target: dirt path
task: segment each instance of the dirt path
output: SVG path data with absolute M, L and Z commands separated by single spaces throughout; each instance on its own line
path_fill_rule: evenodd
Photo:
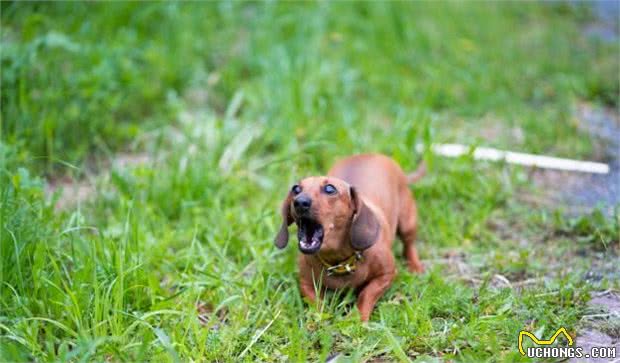
M 598 207 L 609 217 L 614 218 L 615 209 L 620 205 L 620 117 L 614 110 L 597 108 L 583 102 L 577 108 L 577 118 L 581 121 L 580 126 L 589 133 L 595 141 L 595 158 L 610 165 L 610 173 L 606 175 L 567 173 L 551 171 L 535 171 L 534 181 L 547 192 L 552 203 L 561 203 L 567 207 L 567 214 L 574 217 L 588 213 Z M 620 355 L 620 296 L 617 291 L 596 292 L 588 305 L 588 312 L 581 321 L 575 341 L 577 345 L 583 347 L 584 352 L 590 352 L 592 347 L 613 346 Z M 588 274 L 615 280 L 619 274 L 620 258 L 610 250 L 603 253 L 602 260 L 592 255 L 592 265 Z M 607 358 L 570 359 L 570 362 L 610 362 Z M 565 186 L 558 190 L 557 186 Z M 609 269 L 608 265 L 616 266 Z M 619 355 L 616 361 L 620 362 Z
M 594 141 L 594 152 L 593 159 L 607 163 L 610 168 L 610 174 L 594 174 L 567 172 L 540 169 L 532 171 L 532 178 L 534 182 L 540 189 L 545 191 L 544 199 L 541 204 L 549 206 L 564 205 L 567 209 L 567 214 L 572 217 L 582 215 L 590 212 L 598 206 L 608 216 L 613 216 L 614 210 L 620 203 L 620 115 L 611 109 L 597 108 L 587 103 L 581 103 L 576 108 L 575 116 L 580 122 L 579 127 L 590 134 Z
M 587 104 L 581 104 L 578 108 L 578 118 L 582 121 L 581 125 L 589 132 L 596 141 L 596 151 L 603 161 L 607 162 L 610 167 L 610 173 L 605 175 L 588 175 L 567 192 L 569 200 L 575 204 L 593 207 L 600 203 L 606 206 L 605 210 L 610 213 L 612 208 L 620 203 L 620 116 L 612 110 L 596 109 Z

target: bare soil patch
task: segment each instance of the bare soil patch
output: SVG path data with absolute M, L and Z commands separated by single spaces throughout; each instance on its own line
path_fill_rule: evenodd
M 533 170 L 531 174 L 531 180 L 541 189 L 545 191 L 544 195 L 536 201 L 543 205 L 566 205 L 568 214 L 574 216 L 589 212 L 598 207 L 609 216 L 613 215 L 615 209 L 620 203 L 620 115 L 613 110 L 594 106 L 587 103 L 580 103 L 576 109 L 576 117 L 580 121 L 579 127 L 588 132 L 594 140 L 594 153 L 593 158 L 597 161 L 608 163 L 610 167 L 610 174 L 596 174 L 574 173 L 550 170 Z
M 67 175 L 55 178 L 50 178 L 45 187 L 45 193 L 50 198 L 54 197 L 57 192 L 59 194 L 53 207 L 57 210 L 62 210 L 73 207 L 90 200 L 95 196 L 97 180 L 109 177 L 110 171 L 115 169 L 120 170 L 139 165 L 146 164 L 152 161 L 152 157 L 148 154 L 144 153 L 118 153 L 112 161 L 107 162 L 97 171 L 86 171 L 83 176 L 73 177 Z

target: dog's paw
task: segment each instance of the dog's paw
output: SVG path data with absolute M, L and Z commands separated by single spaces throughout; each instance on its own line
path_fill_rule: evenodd
M 424 273 L 425 269 L 424 265 L 420 262 L 415 264 L 410 264 L 408 265 L 408 269 L 411 273 L 415 273 L 420 274 Z

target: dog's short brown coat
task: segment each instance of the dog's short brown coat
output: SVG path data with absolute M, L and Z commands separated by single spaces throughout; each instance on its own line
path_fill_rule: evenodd
M 375 304 L 391 284 L 396 272 L 394 259 L 391 248 L 396 233 L 404 243 L 404 253 L 410 272 L 423 272 L 423 266 L 419 259 L 414 243 L 416 238 L 417 218 L 416 206 L 408 185 L 418 179 L 424 172 L 423 167 L 414 173 L 407 176 L 396 162 L 384 155 L 364 154 L 349 157 L 335 164 L 326 176 L 304 178 L 298 185 L 312 200 L 311 217 L 323 226 L 324 236 L 320 248 L 316 254 L 300 254 L 298 261 L 300 276 L 300 288 L 303 295 L 311 301 L 316 299 L 314 280 L 322 279 L 322 286 L 333 289 L 349 287 L 359 290 L 357 305 L 363 321 L 368 320 Z M 290 191 L 281 207 L 283 221 L 275 242 L 279 248 L 285 247 L 288 240 L 288 226 L 300 218 L 292 204 L 295 195 Z M 350 274 L 327 276 L 319 256 L 329 264 L 338 264 L 353 255 L 357 251 L 363 251 L 363 261 L 357 263 L 357 269 Z M 326 195 L 323 191 L 326 184 L 334 185 L 338 192 L 334 195 Z

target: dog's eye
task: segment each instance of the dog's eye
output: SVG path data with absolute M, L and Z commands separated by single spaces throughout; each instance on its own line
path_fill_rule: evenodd
M 297 194 L 301 193 L 302 190 L 300 186 L 298 185 L 294 185 L 291 190 L 293 194 L 297 195 Z
M 337 189 L 331 184 L 326 184 L 324 188 L 325 193 L 332 195 L 333 194 L 337 193 Z

